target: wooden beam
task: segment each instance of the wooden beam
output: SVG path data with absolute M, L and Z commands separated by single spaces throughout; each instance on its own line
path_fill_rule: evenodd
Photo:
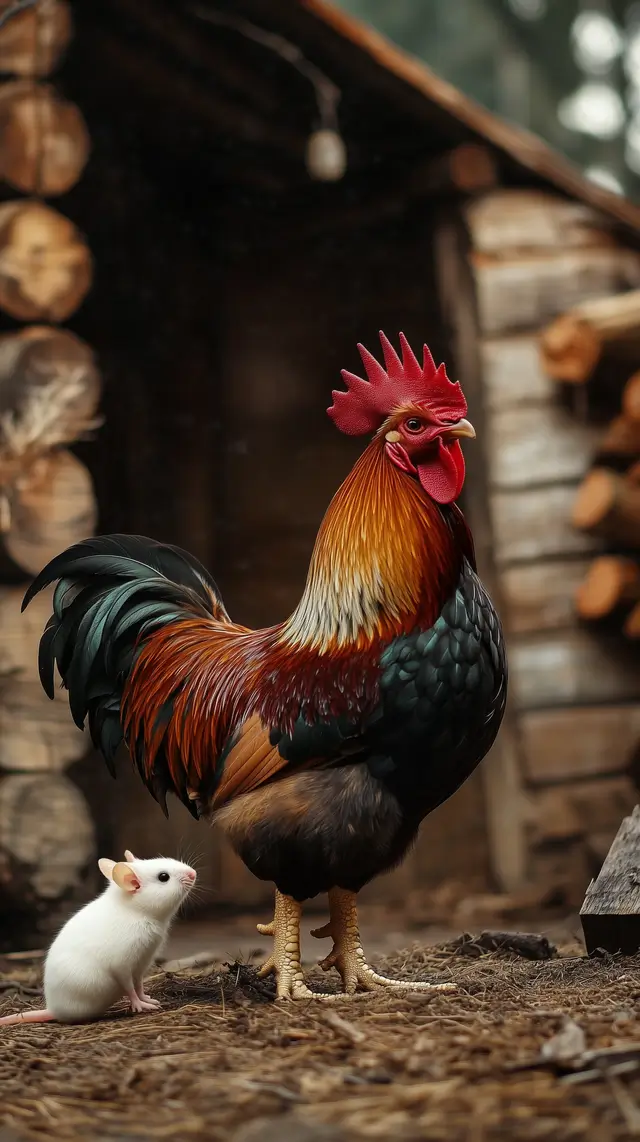
M 499 886 L 505 891 L 514 891 L 522 887 L 527 880 L 526 807 L 522 784 L 522 765 L 517 730 L 509 704 L 496 742 L 481 766 L 486 806 L 492 868 Z M 456 370 L 463 379 L 471 417 L 478 433 L 479 442 L 483 440 L 485 420 L 479 338 L 473 278 L 470 273 L 464 231 L 459 216 L 444 214 L 436 230 L 434 248 L 440 294 L 441 311 L 449 321 Z M 476 553 L 479 571 L 497 606 L 501 610 L 500 585 L 495 566 L 492 527 L 488 506 L 486 465 L 481 446 L 467 452 L 468 474 L 465 492 L 465 505 L 476 540 Z
M 580 913 L 587 951 L 591 955 L 601 948 L 613 954 L 636 955 L 640 950 L 640 877 L 638 873 L 638 853 L 640 849 L 640 806 L 636 806 L 630 816 L 624 819 L 609 851 L 598 877 L 589 885 Z
M 640 738 L 640 703 L 624 705 L 603 705 L 532 711 L 521 715 L 519 725 L 526 758 L 526 774 L 528 781 L 535 785 L 556 782 L 575 782 L 581 779 L 624 773 L 628 769 Z

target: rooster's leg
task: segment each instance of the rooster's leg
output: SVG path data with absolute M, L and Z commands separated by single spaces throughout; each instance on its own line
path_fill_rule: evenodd
M 273 953 L 258 972 L 261 978 L 275 973 L 277 982 L 277 999 L 291 999 L 332 998 L 331 996 L 311 991 L 305 984 L 300 959 L 300 926 L 302 907 L 298 902 L 276 890 L 274 920 L 266 925 L 258 925 L 259 934 L 272 936 L 274 941 Z
M 359 931 L 355 893 L 336 888 L 329 891 L 330 920 L 327 925 L 313 931 L 312 935 L 318 938 L 333 937 L 334 947 L 320 965 L 326 971 L 335 966 L 342 978 L 345 992 L 353 996 L 357 990 L 372 991 L 382 987 L 408 991 L 455 991 L 455 985 L 448 983 L 438 984 L 390 979 L 377 973 L 367 964 L 362 947 Z

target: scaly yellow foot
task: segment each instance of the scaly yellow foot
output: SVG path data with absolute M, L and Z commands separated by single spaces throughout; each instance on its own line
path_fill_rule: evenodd
M 277 976 L 277 1000 L 320 999 L 336 999 L 331 994 L 312 992 L 305 983 L 300 960 L 300 926 L 302 907 L 298 902 L 276 890 L 274 920 L 269 924 L 257 926 L 259 934 L 273 937 L 274 941 L 273 953 L 258 972 L 260 979 L 273 973 Z
M 433 991 L 448 992 L 455 991 L 455 985 L 450 983 L 437 984 L 415 981 L 394 980 L 378 974 L 367 964 L 360 941 L 355 893 L 336 888 L 329 891 L 330 922 L 310 934 L 317 938 L 333 937 L 333 949 L 320 965 L 325 972 L 335 966 L 341 976 L 346 994 L 352 996 L 357 990 L 374 991 L 382 987 L 408 991 Z

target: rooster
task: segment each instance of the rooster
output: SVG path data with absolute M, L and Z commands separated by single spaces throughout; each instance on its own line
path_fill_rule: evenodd
M 506 704 L 507 668 L 500 621 L 476 572 L 472 538 L 456 501 L 463 487 L 465 469 L 459 438 L 475 436 L 460 385 L 450 381 L 442 364 L 437 369 L 426 345 L 421 365 L 401 333 L 401 356 L 381 332 L 384 365 L 359 344 L 366 379 L 343 370 L 344 390 L 334 391 L 329 414 L 340 431 L 372 438 L 331 502 L 317 536 L 301 600 L 287 621 L 256 632 L 231 621 L 214 580 L 200 563 L 183 550 L 139 536 L 109 535 L 77 543 L 51 561 L 28 589 L 22 608 L 42 589 L 57 580 L 52 615 L 40 640 L 39 663 L 42 686 L 52 699 L 56 664 L 78 727 L 88 722 L 92 739 L 114 775 L 114 756 L 123 739 L 144 782 L 166 813 L 166 794 L 175 793 L 195 817 L 215 820 L 252 873 L 276 885 L 274 919 L 258 930 L 273 937 L 273 951 L 260 974 L 275 973 L 279 999 L 315 998 L 305 982 L 299 957 L 302 902 L 328 892 L 330 921 L 313 935 L 333 938 L 333 949 L 321 966 L 339 970 L 345 994 L 384 987 L 449 989 L 452 985 L 392 980 L 376 973 L 366 961 L 359 937 L 356 898 L 362 886 L 402 861 L 426 815 L 452 795 L 482 760 L 496 737 Z

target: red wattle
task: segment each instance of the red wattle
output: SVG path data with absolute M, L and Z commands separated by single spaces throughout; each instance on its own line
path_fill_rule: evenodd
M 417 470 L 420 484 L 436 503 L 445 504 L 450 503 L 456 499 L 462 490 L 465 474 L 465 465 L 461 447 L 458 440 L 447 446 L 439 439 L 438 444 L 438 452 L 429 460 L 418 465 Z

